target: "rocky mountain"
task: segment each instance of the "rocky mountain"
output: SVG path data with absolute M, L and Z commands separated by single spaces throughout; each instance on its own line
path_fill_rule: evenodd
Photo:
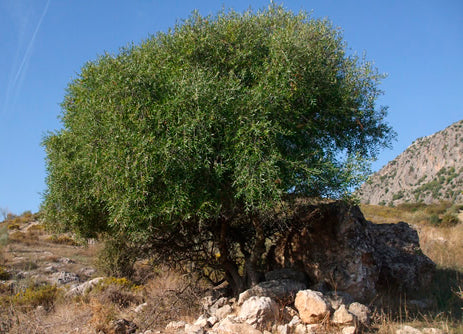
M 402 153 L 376 173 L 371 176 L 360 188 L 358 192 L 361 202 L 367 204 L 394 205 L 406 202 L 418 202 L 431 203 L 445 200 L 463 203 L 463 119 L 451 125 L 445 129 L 429 136 L 417 139 Z

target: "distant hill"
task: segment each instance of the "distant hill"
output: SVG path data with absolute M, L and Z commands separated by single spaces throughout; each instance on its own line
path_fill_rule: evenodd
M 360 188 L 358 192 L 361 202 L 367 204 L 394 205 L 406 202 L 418 202 L 431 203 L 445 200 L 463 203 L 463 119 L 451 125 L 445 129 L 429 136 L 417 139 L 403 152 L 379 171 L 371 176 Z

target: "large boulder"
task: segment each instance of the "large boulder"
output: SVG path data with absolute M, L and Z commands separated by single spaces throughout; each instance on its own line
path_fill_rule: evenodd
M 434 263 L 421 252 L 417 232 L 406 223 L 376 225 L 366 220 L 358 207 L 349 205 L 341 201 L 335 201 L 316 205 L 298 204 L 289 219 L 290 223 L 268 255 L 269 269 L 288 268 L 304 272 L 312 285 L 325 285 L 330 289 L 349 293 L 355 300 L 370 301 L 381 288 L 392 287 L 408 291 L 427 285 L 430 280 L 435 267 Z
M 308 290 L 302 290 L 297 293 L 295 300 L 295 306 L 299 313 L 301 320 L 305 323 L 311 324 L 316 323 L 325 319 L 330 315 L 330 310 L 329 305 L 322 293 L 316 291 Z
M 274 322 L 278 320 L 279 316 L 279 306 L 275 301 L 268 297 L 261 297 L 253 296 L 246 300 L 241 307 L 239 314 L 239 319 L 244 321 L 249 324 L 257 328 L 263 328 L 270 327 Z

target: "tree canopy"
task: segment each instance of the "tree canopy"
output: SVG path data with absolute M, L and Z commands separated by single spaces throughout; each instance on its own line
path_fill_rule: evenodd
M 48 135 L 44 141 L 47 157 L 48 174 L 43 209 L 47 221 L 78 232 L 83 236 L 92 236 L 102 232 L 122 236 L 128 242 L 146 246 L 167 258 L 190 258 L 198 263 L 216 263 L 238 290 L 246 285 L 237 278 L 249 276 L 259 265 L 265 236 L 273 227 L 265 215 L 292 197 L 305 196 L 341 197 L 361 181 L 371 159 L 375 158 L 380 148 L 388 146 L 394 133 L 385 121 L 386 108 L 376 106 L 381 76 L 371 63 L 350 53 L 339 30 L 326 20 L 314 19 L 304 12 L 296 14 L 274 4 L 262 11 L 238 13 L 231 11 L 205 17 L 195 13 L 169 31 L 157 33 L 141 43 L 124 48 L 116 55 L 106 54 L 84 65 L 79 75 L 69 85 L 62 106 L 62 129 Z M 244 263 L 249 270 L 236 269 Z

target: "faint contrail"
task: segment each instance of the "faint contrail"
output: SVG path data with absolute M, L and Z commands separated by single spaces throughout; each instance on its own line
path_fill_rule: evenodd
M 18 69 L 13 79 L 8 86 L 6 100 L 5 99 L 4 109 L 6 108 L 10 98 L 11 91 L 19 91 L 22 84 L 22 81 L 24 77 L 25 71 L 29 62 L 31 54 L 32 49 L 37 35 L 43 20 L 48 10 L 51 0 L 47 0 L 47 2 L 38 22 L 35 29 L 33 34 L 29 42 Z

